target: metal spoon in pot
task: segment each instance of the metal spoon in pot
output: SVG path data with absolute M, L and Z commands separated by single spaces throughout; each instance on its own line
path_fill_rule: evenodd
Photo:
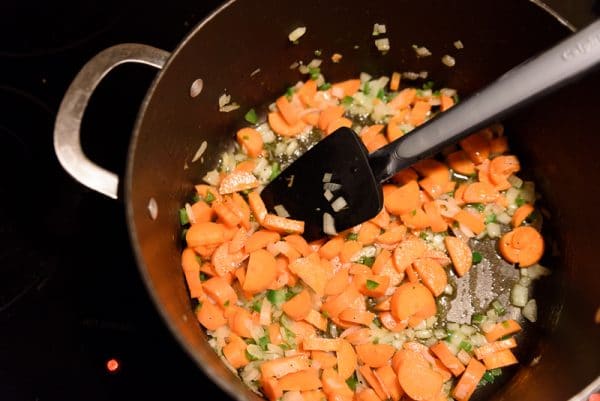
M 326 231 L 331 234 L 333 230 L 342 231 L 374 217 L 383 207 L 382 183 L 399 171 L 422 159 L 432 156 L 447 146 L 534 100 L 565 84 L 600 63 L 600 19 L 546 51 L 517 66 L 477 93 L 407 134 L 372 153 L 368 154 L 359 137 L 350 129 L 342 127 L 321 141 L 288 167 L 262 191 L 261 196 L 270 211 L 274 206 L 282 205 L 291 217 L 305 222 L 305 236 L 310 239 L 317 239 Z M 324 195 L 327 188 L 334 197 Z

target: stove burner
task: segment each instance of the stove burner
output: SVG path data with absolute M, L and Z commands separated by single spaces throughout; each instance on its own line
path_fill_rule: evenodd
M 93 3 L 67 0 L 45 2 L 36 2 L 32 5 L 28 2 L 0 2 L 0 15 L 10 15 L 12 18 L 5 18 L 0 26 L 0 56 L 15 57 L 26 57 L 46 55 L 60 52 L 75 47 L 88 41 L 108 30 L 116 23 L 123 14 L 122 7 L 117 0 L 111 0 Z

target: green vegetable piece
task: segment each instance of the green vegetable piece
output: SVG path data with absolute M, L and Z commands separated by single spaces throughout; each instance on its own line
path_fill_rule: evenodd
M 380 285 L 378 282 L 371 280 L 367 279 L 366 282 L 366 288 L 370 290 L 374 290 L 375 289 Z
M 343 96 L 345 97 L 341 100 L 341 104 L 344 106 L 350 106 L 353 102 L 354 101 L 353 97 L 349 96 Z
M 316 56 L 320 56 L 322 55 L 322 51 L 321 49 L 317 49 L 314 51 L 314 55 Z
M 325 83 L 321 85 L 318 88 L 319 91 L 325 91 L 331 88 L 332 86 L 332 84 L 330 83 Z
M 497 377 L 502 375 L 502 371 L 501 368 L 495 368 L 488 371 L 494 376 Z
M 377 93 L 376 97 L 385 102 L 387 102 L 387 97 L 384 89 L 382 87 Z
M 270 302 L 275 305 L 278 305 L 286 301 L 286 295 L 287 291 L 284 289 L 280 289 L 282 290 L 267 290 L 267 292 L 266 296 L 269 301 Z
M 379 318 L 376 316 L 373 320 L 373 324 L 379 328 L 383 327 L 382 326 L 382 324 Z
M 319 77 L 321 73 L 320 68 L 318 67 L 309 67 L 309 71 L 310 79 L 313 80 L 317 80 Z
M 255 110 L 252 107 L 245 115 L 244 117 L 246 121 L 252 124 L 256 124 L 258 121 L 258 117 Z
M 351 241 L 351 240 L 353 241 L 358 239 L 358 234 L 356 233 L 349 233 L 346 238 L 346 240 Z
M 472 317 L 472 323 L 475 324 L 480 324 L 482 323 L 484 319 L 484 315 L 482 314 L 474 314 Z
M 188 230 L 187 226 L 186 228 L 183 228 L 181 232 L 181 240 L 185 242 L 186 240 L 186 235 L 188 231 Z
M 181 208 L 179 211 L 179 216 L 180 224 L 183 226 L 189 224 L 189 220 L 186 209 L 185 208 Z
M 496 300 L 492 302 L 492 306 L 497 314 L 499 315 L 497 316 L 502 316 L 506 314 L 506 310 L 502 304 L 497 300 Z
M 371 91 L 370 86 L 368 82 L 365 82 L 363 86 L 362 91 L 365 95 L 369 95 Z
M 269 343 L 269 338 L 266 334 L 265 336 L 259 338 L 258 343 L 262 350 L 266 351 Z
M 207 189 L 207 194 L 204 200 L 206 203 L 210 204 L 216 199 L 214 195 L 209 191 Z
M 293 87 L 290 87 L 286 89 L 285 95 L 289 102 L 290 101 L 291 101 L 293 97 L 295 91 Z
M 245 352 L 246 356 L 246 358 L 250 361 L 255 361 L 259 359 L 257 358 L 251 354 L 246 350 Z
M 486 371 L 483 376 L 483 380 L 484 379 L 489 383 L 493 383 L 495 379 L 495 376 L 490 373 L 490 371 Z
M 465 341 L 461 341 L 459 348 L 464 350 L 468 352 L 471 352 L 472 350 L 472 344 L 469 344 L 471 343 Z
M 228 307 L 230 304 L 230 300 L 227 300 L 224 304 L 225 307 Z
M 354 372 L 351 377 L 349 377 L 346 381 L 346 383 L 348 386 L 352 391 L 356 391 L 357 386 L 358 382 L 357 375 L 356 377 L 356 372 Z
M 496 222 L 496 215 L 493 213 L 487 216 L 486 216 L 485 220 L 485 224 L 492 223 Z
M 434 81 L 427 81 L 422 85 L 422 89 L 424 90 L 428 90 L 433 88 L 435 84 Z
M 473 264 L 477 264 L 481 262 L 483 258 L 481 254 L 480 253 L 475 251 L 476 252 L 472 252 L 472 260 Z
M 192 197 L 192 202 L 195 203 L 201 200 L 201 197 L 196 193 L 194 193 Z
M 280 166 L 278 162 L 274 162 L 272 165 L 272 169 L 271 174 L 269 177 L 269 181 L 271 181 L 275 179 L 281 172 Z
M 208 280 L 208 276 L 204 272 L 200 272 L 199 275 L 201 281 L 205 281 Z
M 257 311 L 255 312 L 260 312 L 261 308 L 262 301 L 261 300 L 257 300 L 253 302 L 251 306 L 252 310 Z
M 515 201 L 515 204 L 519 207 L 523 206 L 526 202 L 527 203 L 524 199 L 519 196 L 518 196 Z
M 372 267 L 373 263 L 374 265 L 375 257 L 373 257 L 361 256 L 363 257 L 359 258 L 358 263 L 365 265 L 369 267 Z

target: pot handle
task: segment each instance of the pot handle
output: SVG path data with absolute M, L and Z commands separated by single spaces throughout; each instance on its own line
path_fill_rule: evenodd
M 57 158 L 64 169 L 76 180 L 82 184 L 113 199 L 117 199 L 119 178 L 116 174 L 101 167 L 94 163 L 85 156 L 81 147 L 80 138 L 81 121 L 89 99 L 99 83 L 110 71 L 120 64 L 129 63 L 138 63 L 152 66 L 161 69 L 170 56 L 169 52 L 143 44 L 128 43 L 113 46 L 101 51 L 84 65 L 70 85 L 59 107 L 54 130 L 54 147 Z

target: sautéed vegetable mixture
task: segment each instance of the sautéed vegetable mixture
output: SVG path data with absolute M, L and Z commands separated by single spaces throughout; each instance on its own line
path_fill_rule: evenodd
M 536 301 L 528 298 L 531 281 L 549 272 L 538 264 L 544 249 L 533 183 L 518 179 L 519 159 L 510 153 L 502 126 L 496 125 L 473 134 L 435 158 L 424 160 L 398 173 L 383 187 L 385 208 L 374 218 L 351 229 L 308 243 L 302 236 L 304 223 L 290 218 L 283 207 L 269 214 L 260 197 L 261 188 L 317 141 L 340 127 L 352 127 L 370 153 L 453 106 L 459 100 L 454 89 L 435 90 L 431 81 L 418 88 L 401 85 L 400 74 L 375 79 L 367 75 L 334 84 L 326 83 L 317 68 L 310 72 L 311 78 L 290 88 L 269 107 L 267 120 L 262 123 L 254 109 L 245 114 L 248 126 L 239 130 L 231 150 L 222 155 L 218 168 L 207 173 L 192 200 L 179 211 L 185 237 L 182 264 L 191 297 L 197 301 L 196 315 L 212 346 L 226 365 L 253 390 L 271 401 L 293 401 L 468 400 L 477 387 L 493 381 L 506 366 L 518 363 L 513 351 L 518 345 L 514 335 L 522 329 L 497 299 L 471 318 L 470 325 L 447 321 L 439 302 L 456 294 L 456 285 L 483 257 L 469 247 L 471 239 L 496 239 L 498 254 L 520 271 L 521 277 L 512 289 L 510 301 L 529 321 L 536 321 Z M 324 196 L 336 200 L 336 186 L 324 176 Z

